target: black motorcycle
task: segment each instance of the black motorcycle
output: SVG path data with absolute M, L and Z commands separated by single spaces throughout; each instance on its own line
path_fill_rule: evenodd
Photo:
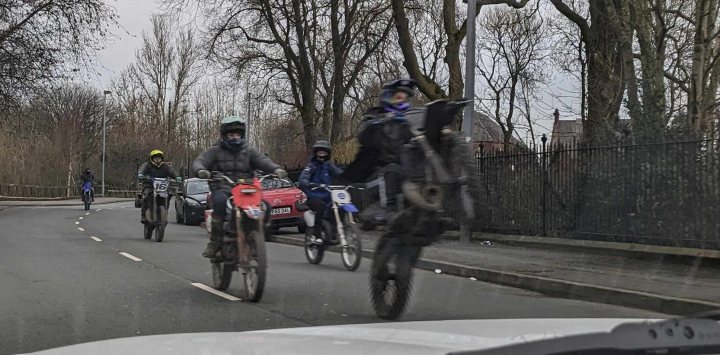
M 411 291 L 412 269 L 417 263 L 423 247 L 435 242 L 446 228 L 445 214 L 453 216 L 459 223 L 469 223 L 474 217 L 473 196 L 477 196 L 473 190 L 478 186 L 474 182 L 475 161 L 470 148 L 462 134 L 450 128 L 460 111 L 468 102 L 439 100 L 411 110 L 406 115 L 414 138 L 404 146 L 401 156 L 401 167 L 404 177 L 397 215 L 393 217 L 386 231 L 379 240 L 376 246 L 370 273 L 370 284 L 372 305 L 377 315 L 384 319 L 395 319 L 404 311 Z

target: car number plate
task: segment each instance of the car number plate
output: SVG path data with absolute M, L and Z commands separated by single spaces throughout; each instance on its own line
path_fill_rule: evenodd
M 289 207 L 282 207 L 280 208 L 273 208 L 271 211 L 271 215 L 286 214 L 292 213 L 291 212 L 291 208 Z

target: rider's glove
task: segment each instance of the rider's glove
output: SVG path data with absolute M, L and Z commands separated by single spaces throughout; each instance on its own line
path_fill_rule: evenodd
M 202 169 L 203 170 L 199 170 L 197 173 L 198 178 L 204 179 L 208 179 L 212 176 L 211 175 L 210 171 Z
M 144 174 L 139 174 L 137 175 L 138 179 L 142 179 L 140 180 L 144 179 L 145 175 L 144 177 Z
M 176 181 L 178 182 L 182 182 L 182 177 L 178 177 L 180 176 L 176 177 Z
M 284 169 L 278 168 L 279 169 L 275 169 L 274 173 L 277 177 L 282 179 L 287 178 L 288 174 Z

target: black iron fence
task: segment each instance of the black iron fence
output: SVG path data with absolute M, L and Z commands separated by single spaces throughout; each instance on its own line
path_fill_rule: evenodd
M 720 153 L 718 141 L 697 141 L 588 148 L 569 146 L 543 147 L 541 153 L 521 152 L 477 152 L 477 164 L 481 187 L 479 199 L 481 203 L 481 215 L 476 226 L 482 230 L 524 234 L 538 234 L 577 238 L 714 249 L 720 249 Z
M 487 151 L 481 148 L 476 152 L 477 172 L 479 180 L 478 213 L 474 230 L 512 234 L 537 235 L 711 249 L 720 249 L 720 142 L 716 140 L 703 140 L 639 145 L 624 145 L 588 148 L 574 145 L 550 147 L 543 145 L 540 152 L 522 151 Z M 367 193 L 355 190 L 351 193 L 354 201 L 361 209 L 373 201 Z M 297 181 L 301 168 L 288 170 L 293 181 Z

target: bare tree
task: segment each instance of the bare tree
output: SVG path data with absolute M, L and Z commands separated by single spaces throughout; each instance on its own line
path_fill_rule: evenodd
M 424 6 L 425 2 L 414 2 L 402 0 L 391 0 L 394 19 L 398 36 L 398 42 L 404 58 L 403 64 L 410 76 L 417 82 L 419 90 L 427 97 L 432 100 L 443 98 L 457 99 L 463 96 L 464 82 L 462 76 L 462 67 L 460 59 L 460 49 L 467 32 L 467 18 L 463 19 L 458 25 L 457 6 L 457 0 L 442 0 L 442 20 L 434 16 L 431 20 L 443 24 L 443 35 L 439 39 L 444 47 L 443 61 L 447 67 L 448 77 L 448 91 L 444 90 L 442 84 L 432 78 L 437 67 L 432 64 L 428 69 L 418 58 L 418 48 L 423 46 L 413 39 L 415 32 L 411 30 L 408 12 Z M 494 4 L 504 4 L 516 8 L 523 8 L 530 0 L 478 0 L 477 5 L 477 14 L 482 6 Z
M 481 106 L 498 123 L 502 130 L 505 144 L 509 144 L 515 131 L 518 120 L 517 109 L 523 115 L 528 128 L 531 132 L 533 123 L 530 114 L 530 103 L 534 98 L 533 93 L 546 78 L 547 74 L 543 63 L 549 55 L 549 49 L 546 42 L 547 32 L 543 21 L 537 13 L 537 9 L 509 10 L 492 8 L 483 17 L 483 26 L 479 35 L 480 58 L 476 66 L 480 75 L 484 80 L 484 87 L 481 91 Z
M 108 26 L 115 21 L 114 9 L 103 1 L 97 0 L 78 1 L 74 0 L 45 0 L 37 1 L 15 0 L 3 0 L 0 6 L 0 105 L 17 104 L 34 89 L 42 88 L 52 81 L 62 76 L 65 71 L 72 69 L 72 65 L 65 64 L 84 62 L 93 51 L 98 48 L 102 39 L 106 36 Z

